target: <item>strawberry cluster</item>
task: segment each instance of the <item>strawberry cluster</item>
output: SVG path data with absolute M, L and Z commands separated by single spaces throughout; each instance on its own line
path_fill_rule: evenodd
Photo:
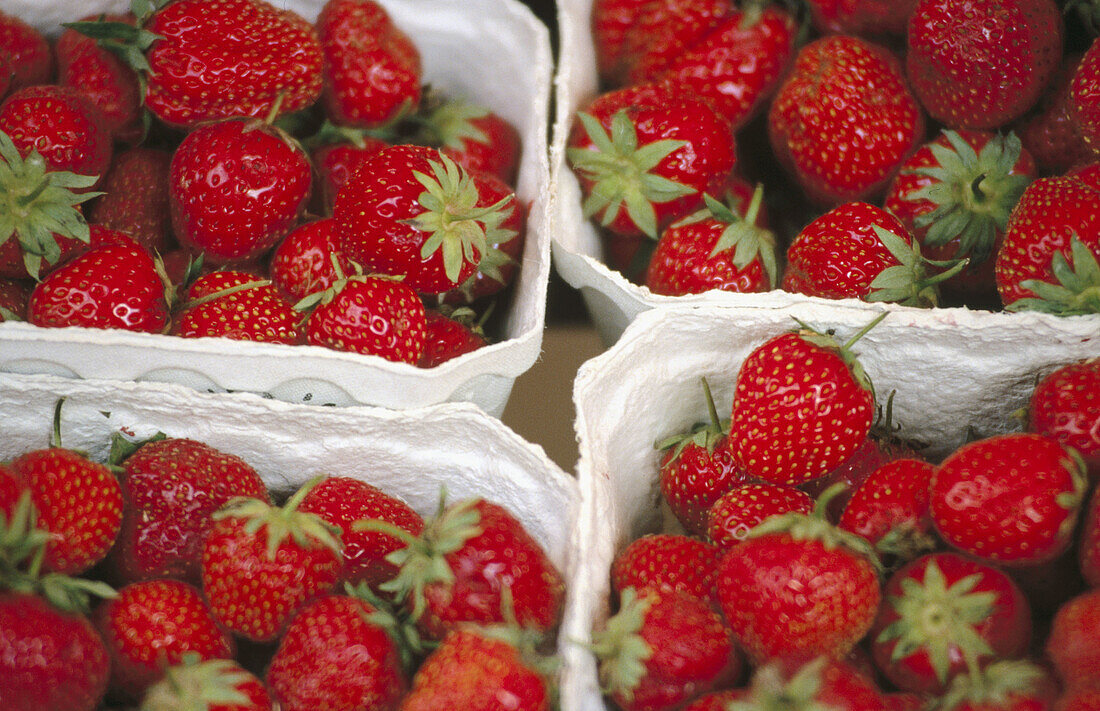
M 1092 3 L 1049 0 L 803 0 L 783 2 L 766 0 L 593 0 L 590 25 L 602 91 L 577 111 L 567 142 L 567 160 L 582 189 L 583 212 L 601 235 L 605 262 L 655 294 L 679 296 L 717 289 L 752 294 L 776 289 L 823 298 L 894 302 L 914 306 L 961 305 L 985 309 L 1036 310 L 1066 315 L 1100 313 L 1100 234 L 1094 216 L 1100 212 L 1100 54 Z M 1080 13 L 1062 13 L 1062 4 L 1079 6 Z
M 934 462 L 921 455 L 924 445 L 902 440 L 889 415 L 875 423 L 876 396 L 852 349 L 873 323 L 843 344 L 808 327 L 773 337 L 752 349 L 736 376 L 729 419 L 721 421 L 705 380 L 703 385 L 712 420 L 655 444 L 662 450 L 659 473 L 662 504 L 669 513 L 667 530 L 635 538 L 617 553 L 610 568 L 614 615 L 593 636 L 602 681 L 609 698 L 623 711 L 771 709 L 924 709 L 940 711 L 1084 711 L 1100 701 L 1100 493 L 1096 493 L 1100 461 L 1100 359 L 1064 365 L 1040 380 L 1033 391 L 1022 432 L 975 438 Z
M 336 475 L 320 477 L 283 496 L 268 490 L 256 470 L 241 458 L 192 439 L 160 435 L 141 442 L 116 434 L 107 463 L 94 461 L 58 442 L 62 404 L 58 403 L 52 446 L 26 452 L 0 467 L 0 696 L 5 711 L 91 711 L 104 708 L 185 709 L 212 711 L 492 708 L 514 702 L 516 708 L 549 710 L 554 691 L 552 658 L 547 654 L 562 613 L 564 583 L 560 572 L 513 512 L 480 498 L 440 503 L 436 514 L 426 520 L 404 501 L 360 479 Z
M 483 106 L 425 87 L 418 47 L 375 0 L 328 0 L 314 23 L 264 0 L 134 0 L 129 14 L 90 17 L 64 25 L 55 44 L 19 18 L 0 13 L 0 75 L 0 304 L 2 316 L 46 327 L 75 326 L 328 347 L 428 367 L 488 344 L 483 325 L 494 303 L 515 279 L 524 242 L 526 209 L 513 192 L 521 144 L 515 126 Z

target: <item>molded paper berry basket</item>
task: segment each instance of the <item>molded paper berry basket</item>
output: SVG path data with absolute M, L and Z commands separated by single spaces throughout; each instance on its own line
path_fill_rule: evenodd
M 451 95 L 482 103 L 513 123 L 521 134 L 523 146 L 516 195 L 529 207 L 528 228 L 522 262 L 504 320 L 502 341 L 427 370 L 374 357 L 332 351 L 319 347 L 248 343 L 217 339 L 192 339 L 77 328 L 47 330 L 13 322 L 0 324 L 0 372 L 59 374 L 67 377 L 174 382 L 207 391 L 249 391 L 286 401 L 345 406 L 360 404 L 410 409 L 448 401 L 469 401 L 498 417 L 503 411 L 516 378 L 535 364 L 541 348 L 550 265 L 550 179 L 546 151 L 552 64 L 548 30 L 527 8 L 515 0 L 380 0 L 398 26 L 408 33 L 423 55 L 424 81 Z M 62 0 L 0 0 L 0 10 L 23 18 L 55 35 L 61 22 L 79 19 L 71 13 L 126 11 L 130 0 L 91 0 L 77 8 Z M 277 0 L 273 3 L 314 21 L 325 0 Z
M 654 294 L 647 288 L 633 283 L 601 261 L 601 241 L 594 226 L 583 217 L 581 188 L 566 160 L 566 144 L 576 113 L 600 93 L 590 19 L 594 0 L 558 0 L 560 56 L 554 80 L 556 105 L 550 152 L 551 178 L 554 188 L 552 215 L 552 252 L 555 271 L 571 286 L 579 291 L 601 337 L 606 344 L 613 344 L 633 320 L 643 311 L 670 306 L 718 305 L 767 309 L 784 309 L 798 303 L 834 304 L 863 309 L 869 317 L 882 307 L 855 300 L 832 301 L 776 290 L 762 294 L 741 294 L 718 291 L 676 297 Z M 952 308 L 939 310 L 950 313 L 948 319 L 979 320 L 974 322 L 1020 329 L 1021 336 L 1036 328 L 1058 331 L 1065 327 L 1069 334 L 1087 326 L 1074 325 L 1072 321 L 1085 320 L 1096 331 L 1100 331 L 1100 316 L 1061 317 L 1035 313 L 1007 314 Z M 889 306 L 890 310 L 909 311 L 911 307 Z M 941 317 L 929 316 L 929 323 Z
M 796 318 L 819 330 L 832 329 L 842 343 L 872 320 L 879 310 L 835 304 L 804 303 L 766 310 L 716 306 L 679 306 L 641 312 L 611 349 L 581 366 L 574 384 L 575 424 L 580 456 L 577 471 L 582 500 L 574 547 L 580 557 L 569 582 L 572 600 L 561 634 L 570 640 L 589 641 L 592 628 L 601 626 L 608 615 L 611 563 L 617 552 L 638 535 L 663 528 L 663 517 L 659 501 L 659 454 L 653 443 L 708 419 L 700 377 L 705 377 L 712 390 L 720 418 L 729 416 L 737 372 L 750 351 L 775 335 L 797 328 Z M 951 311 L 929 314 L 905 310 L 892 312 L 852 348 L 874 383 L 879 404 L 894 390 L 893 417 L 903 436 L 930 445 L 924 455 L 940 459 L 965 441 L 969 426 L 982 438 L 1021 428 L 1013 412 L 1025 407 L 1038 379 L 1060 365 L 1100 355 L 1100 328 L 1082 319 L 1063 323 L 1034 322 L 1028 339 L 981 314 Z M 604 711 L 593 656 L 580 644 L 565 649 L 562 697 L 565 711 Z

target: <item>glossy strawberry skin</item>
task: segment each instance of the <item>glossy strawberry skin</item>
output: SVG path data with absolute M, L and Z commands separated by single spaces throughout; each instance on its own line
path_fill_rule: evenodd
M 174 317 L 171 333 L 185 338 L 216 337 L 247 341 L 279 343 L 293 345 L 305 341 L 301 326 L 302 317 L 269 281 L 257 281 L 256 277 L 245 272 L 228 270 L 212 272 L 199 278 L 188 290 L 182 308 Z M 197 300 L 248 284 L 255 284 L 250 288 L 226 294 L 200 304 Z
M 8 13 L 0 13 L 0 47 L 4 47 L 9 56 L 8 63 L 11 74 L 9 90 L 14 92 L 22 87 L 48 83 L 53 70 L 53 55 L 49 42 L 41 33 L 25 21 Z M 5 95 L 0 91 L 0 99 Z
M 370 156 L 388 145 L 385 141 L 367 136 L 362 139 L 362 146 L 349 142 L 329 144 L 312 150 L 310 155 L 316 174 L 316 186 L 314 200 L 315 208 L 320 215 L 331 216 L 337 195 L 353 174 Z
M 915 93 L 933 118 L 952 128 L 993 129 L 1011 122 L 1034 104 L 1061 62 L 1064 27 L 1057 5 L 1047 0 L 920 0 L 910 18 L 907 39 L 906 69 Z
M 430 368 L 488 345 L 486 338 L 468 326 L 433 309 L 428 309 L 425 313 L 426 318 L 425 325 L 426 330 L 425 349 L 417 364 L 421 368 Z
M 179 241 L 196 252 L 202 252 L 211 264 L 248 261 L 272 249 L 293 227 L 305 208 L 311 190 L 311 169 L 305 154 L 293 141 L 277 130 L 257 121 L 245 120 L 227 120 L 198 127 L 186 136 L 173 156 L 170 175 L 170 204 L 173 228 Z
M 1081 53 L 1070 53 L 1065 56 L 1059 69 L 1045 92 L 1040 98 L 1035 111 L 1026 115 L 1015 126 L 1016 132 L 1044 175 L 1054 175 L 1063 174 L 1094 161 L 1096 156 L 1085 141 L 1080 128 L 1073 114 L 1071 94 L 1072 81 L 1082 58 Z
M 928 485 L 934 470 L 933 464 L 915 459 L 899 459 L 888 463 L 877 469 L 854 491 L 839 521 L 839 527 L 861 536 L 873 544 L 877 544 L 889 535 L 919 536 L 928 539 L 931 535 L 931 521 L 928 514 L 929 498 Z
M 622 59 L 624 70 L 621 83 L 628 85 L 642 84 L 653 81 L 678 57 L 689 47 L 702 38 L 733 10 L 729 4 L 716 0 L 654 0 L 647 4 L 637 18 L 636 26 L 629 28 L 624 40 Z
M 1073 598 L 1056 612 L 1045 645 L 1046 656 L 1050 659 L 1064 685 L 1071 688 L 1075 686 L 1095 687 L 1096 669 L 1100 667 L 1100 647 L 1095 643 L 1100 631 L 1100 588 L 1094 588 Z
M 231 637 L 214 619 L 198 589 L 182 581 L 159 579 L 130 584 L 120 589 L 116 598 L 105 601 L 94 611 L 93 622 L 103 638 L 111 659 L 111 691 L 131 699 L 139 699 L 147 687 L 162 676 L 165 664 L 178 664 L 186 653 L 196 654 L 200 659 L 233 658 L 235 646 Z
M 773 516 L 793 512 L 808 514 L 813 510 L 813 499 L 806 493 L 796 488 L 769 484 L 747 483 L 732 489 L 715 501 L 708 513 L 707 538 L 721 549 L 726 550 L 741 543 L 751 529 Z
M 654 587 L 679 590 L 707 602 L 714 600 L 715 570 L 720 553 L 718 548 L 704 541 L 678 534 L 648 534 L 633 541 L 616 556 L 612 563 L 612 587 L 618 593 L 630 587 L 640 591 Z
M 909 17 L 919 0 L 809 0 L 814 26 L 824 34 L 850 34 L 864 36 L 873 36 L 882 34 L 901 35 L 905 34 Z
M 164 255 L 176 242 L 172 235 L 168 191 L 171 154 L 166 151 L 144 147 L 136 147 L 116 155 L 101 187 L 104 194 L 93 203 L 88 213 L 88 222 L 126 233 L 151 251 Z
M 351 262 L 339 249 L 332 235 L 332 218 L 323 218 L 301 224 L 290 232 L 273 251 L 269 265 L 269 275 L 276 288 L 293 303 L 313 293 L 331 288 L 338 278 L 331 261 L 334 255 L 344 274 L 354 273 Z
M 293 12 L 282 10 L 262 0 L 185 0 L 168 5 L 154 14 L 144 29 L 164 38 L 152 45 L 146 56 L 150 66 L 144 104 L 161 120 L 174 127 L 191 128 L 204 121 L 243 116 L 265 118 L 281 94 L 280 114 L 290 113 L 311 106 L 321 93 L 323 58 L 320 43 L 311 25 Z M 224 67 L 222 71 L 202 71 L 209 67 Z
M 1031 396 L 1028 408 L 1028 431 L 1046 436 L 1076 450 L 1084 460 L 1086 467 L 1094 481 L 1100 476 L 1100 359 L 1091 359 L 1068 364 L 1058 368 L 1041 379 Z
M 691 534 L 702 535 L 706 529 L 708 512 L 713 502 L 727 491 L 743 482 L 745 478 L 744 472 L 738 467 L 728 446 L 727 438 L 723 436 L 715 442 L 712 448 L 689 441 L 677 454 L 676 447 L 666 451 L 661 460 L 659 477 L 662 496 L 681 524 Z
M 919 105 L 908 89 L 898 59 L 878 45 L 848 36 L 831 36 L 814 41 L 800 49 L 792 69 L 773 100 L 768 117 L 768 137 L 779 162 L 786 167 L 811 200 L 825 207 L 872 198 L 883 190 L 907 156 L 916 148 L 924 134 L 924 120 Z M 847 107 L 843 112 L 832 109 L 838 101 Z
M 376 355 L 395 362 L 416 363 L 422 355 L 426 338 L 424 305 L 412 290 L 402 282 L 381 278 L 367 277 L 348 280 L 329 303 L 323 303 L 313 310 L 306 324 L 306 339 L 309 344 L 367 355 Z
M 330 595 L 310 603 L 293 618 L 283 635 L 267 669 L 265 680 L 284 711 L 314 711 L 361 708 L 394 711 L 408 687 L 396 644 L 382 627 L 371 622 L 368 617 L 376 610 L 364 601 L 343 595 Z
M 815 499 L 832 486 L 841 482 L 846 488 L 828 503 L 827 516 L 829 520 L 835 523 L 839 521 L 844 509 L 852 495 L 875 470 L 894 460 L 906 458 L 914 459 L 919 458 L 918 452 L 905 442 L 879 436 L 872 432 L 851 456 L 830 472 L 823 476 L 805 483 L 799 487 Z
M 451 134 L 442 136 L 441 151 L 450 156 L 457 163 L 469 171 L 481 171 L 494 175 L 509 185 L 515 184 L 521 151 L 521 138 L 516 128 L 502 116 L 486 109 L 484 114 L 468 119 L 468 129 L 480 133 L 483 138 Z
M 1097 79 L 1100 74 L 1100 42 L 1094 41 L 1082 58 L 1071 80 L 1069 104 L 1071 117 L 1081 134 L 1086 144 L 1090 148 L 1094 158 L 1100 155 L 1100 93 L 1097 89 L 1098 84 Z
M 86 617 L 72 613 L 64 613 L 52 607 L 41 598 L 30 594 L 5 592 L 0 595 L 0 675 L 5 681 L 3 693 L 5 711 L 92 711 L 97 708 L 107 688 L 110 670 L 110 661 L 102 640 Z M 28 654 L 27 649 L 34 649 L 38 653 Z
M 622 62 L 627 36 L 638 23 L 645 6 L 649 4 L 651 0 L 595 0 L 592 4 L 591 29 L 594 41 L 598 74 L 603 83 L 610 85 L 623 76 Z
M 98 45 L 95 40 L 72 29 L 66 29 L 57 40 L 56 53 L 58 68 L 58 83 L 79 91 L 101 110 L 108 130 L 116 140 L 132 144 L 139 141 L 144 131 L 141 121 L 142 101 L 138 74 L 123 63 L 121 59 L 108 50 Z M 104 21 L 134 24 L 133 16 L 117 15 L 106 15 Z M 98 17 L 88 17 L 81 21 L 92 21 Z

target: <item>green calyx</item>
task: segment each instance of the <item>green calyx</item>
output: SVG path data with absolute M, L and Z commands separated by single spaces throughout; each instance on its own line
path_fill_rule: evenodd
M 918 240 L 907 241 L 878 225 L 872 225 L 873 229 L 882 243 L 899 264 L 886 268 L 875 277 L 869 285 L 870 291 L 863 299 L 869 302 L 890 302 L 908 306 L 931 307 L 939 304 L 938 284 L 956 275 L 969 264 L 969 259 L 931 260 L 922 257 Z M 936 273 L 929 276 L 929 266 L 941 269 Z
M 796 318 L 795 320 L 800 326 L 798 333 L 801 338 L 811 344 L 835 352 L 848 367 L 856 383 L 869 391 L 874 395 L 874 388 L 873 383 L 856 356 L 852 351 L 853 346 L 884 319 L 889 315 L 889 311 L 883 311 L 874 318 L 841 346 L 832 335 L 819 332 Z
M 489 241 L 489 233 L 499 229 L 506 216 L 503 209 L 515 198 L 510 195 L 488 207 L 477 207 L 480 196 L 472 176 L 446 155 L 440 153 L 440 161 L 430 161 L 432 175 L 414 170 L 415 177 L 425 189 L 418 199 L 425 212 L 407 222 L 430 235 L 421 248 L 421 259 L 427 259 L 441 249 L 445 275 L 453 282 L 457 282 L 464 262 L 477 263 L 486 252 Z
M 668 202 L 695 193 L 694 189 L 651 172 L 669 155 L 687 145 L 686 141 L 670 139 L 655 141 L 639 148 L 635 127 L 623 109 L 612 116 L 610 134 L 591 113 L 579 112 L 577 116 L 592 143 L 594 148 L 571 148 L 567 150 L 567 157 L 574 169 L 594 184 L 581 205 L 586 219 L 599 214 L 602 226 L 611 225 L 625 205 L 629 217 L 642 232 L 654 240 L 659 237 L 656 215 L 653 205 Z
M 1051 269 L 1057 284 L 1038 279 L 1030 279 L 1020 282 L 1020 286 L 1033 292 L 1036 296 L 1019 299 L 1005 306 L 1008 311 L 1030 310 L 1066 316 L 1071 315 L 1083 315 L 1100 313 L 1100 264 L 1095 254 L 1074 234 L 1071 240 L 1070 249 L 1071 264 L 1060 251 L 1054 253 L 1051 262 Z
M 947 691 L 935 704 L 936 711 L 950 711 L 964 705 L 970 707 L 1009 708 L 1011 700 L 1015 697 L 1035 693 L 1049 674 L 1034 663 L 1024 660 L 999 660 L 981 669 L 959 674 L 953 678 Z
M 901 582 L 902 594 L 888 597 L 886 603 L 898 614 L 898 619 L 885 627 L 875 640 L 880 643 L 896 641 L 891 656 L 894 662 L 923 649 L 939 681 L 942 685 L 948 682 L 952 658 L 961 653 L 970 671 L 978 671 L 981 657 L 993 656 L 994 652 L 977 629 L 992 614 L 997 595 L 992 592 L 976 592 L 983 577 L 978 573 L 969 575 L 949 585 L 934 559 L 926 565 L 922 582 L 908 577 Z
M 46 161 L 37 150 L 33 150 L 23 159 L 10 136 L 0 130 L 0 245 L 13 237 L 19 241 L 25 266 L 29 274 L 37 280 L 43 260 L 48 264 L 56 264 L 61 256 L 61 250 L 57 243 L 56 235 L 75 239 L 86 243 L 90 242 L 90 230 L 77 206 L 103 193 L 96 192 L 75 193 L 75 190 L 90 188 L 97 182 L 99 176 L 84 176 L 69 172 L 48 170 Z
M 298 507 L 305 497 L 324 477 L 315 477 L 297 490 L 282 507 L 276 507 L 258 499 L 237 496 L 212 515 L 215 520 L 231 518 L 244 519 L 244 531 L 249 535 L 256 535 L 261 528 L 265 528 L 266 552 L 268 559 L 273 561 L 280 546 L 289 539 L 302 549 L 326 547 L 338 553 L 342 553 L 342 544 L 339 537 L 339 529 L 327 523 L 315 514 L 298 511 Z
M 704 193 L 704 201 L 712 216 L 717 220 L 728 225 L 722 233 L 711 252 L 710 257 L 714 257 L 721 253 L 732 250 L 732 263 L 739 270 L 744 269 L 754 260 L 759 259 L 767 275 L 770 288 L 774 289 L 777 283 L 778 273 L 776 254 L 776 239 L 774 233 L 767 229 L 759 227 L 756 223 L 763 200 L 763 185 L 757 184 L 743 218 L 731 206 L 725 205 Z
M 646 614 L 651 604 L 647 597 L 639 595 L 632 586 L 621 591 L 619 611 L 608 619 L 604 629 L 595 635 L 591 649 L 598 659 L 600 685 L 605 694 L 618 694 L 627 699 L 633 699 L 633 691 L 640 683 L 646 672 L 646 662 L 653 654 L 653 650 L 644 640 L 639 633 L 644 625 Z
M 769 664 L 761 667 L 754 673 L 751 684 L 749 698 L 728 703 L 726 707 L 727 711 L 839 711 L 838 707 L 821 701 L 817 699 L 822 687 L 822 675 L 828 661 L 822 656 L 801 666 L 795 674 L 789 678 L 785 678 L 778 664 Z
M 431 104 L 422 115 L 413 117 L 420 127 L 417 140 L 423 144 L 462 150 L 465 142 L 488 143 L 489 137 L 472 121 L 488 116 L 490 112 L 487 108 L 472 103 L 462 98 L 451 98 L 428 102 Z
M 956 238 L 960 240 L 956 257 L 970 257 L 972 265 L 984 262 L 992 253 L 997 234 L 1004 231 L 1012 210 L 1031 181 L 1030 177 L 1011 173 L 1021 154 L 1022 143 L 1014 133 L 994 135 L 978 152 L 955 131 L 946 130 L 942 133 L 950 148 L 934 142 L 929 147 L 938 165 L 915 170 L 918 174 L 931 178 L 934 182 L 913 193 L 909 198 L 927 200 L 936 206 L 933 210 L 916 218 L 916 226 L 927 229 L 925 241 L 928 245 L 941 246 Z
M 301 144 L 311 149 L 329 145 L 347 143 L 359 148 L 364 148 L 368 137 L 380 139 L 389 143 L 398 140 L 398 134 L 395 126 L 391 124 L 383 127 L 369 129 L 338 125 L 326 119 L 314 134 L 304 139 Z M 289 115 L 285 115 L 278 120 L 284 119 Z
M 403 669 L 410 673 L 415 670 L 417 661 L 424 658 L 438 645 L 433 641 L 424 639 L 405 610 L 395 605 L 390 601 L 376 594 L 365 581 L 354 585 L 344 582 L 345 594 L 366 602 L 372 609 L 364 615 L 366 621 L 383 629 L 394 642 L 398 651 Z
M 197 653 L 189 652 L 184 654 L 182 663 L 167 668 L 162 679 L 150 687 L 143 698 L 139 711 L 207 711 L 215 707 L 247 706 L 251 703 L 249 697 L 238 688 L 255 678 L 235 662 L 227 659 L 214 659 L 201 661 Z
M 675 461 L 689 444 L 705 449 L 709 453 L 713 454 L 715 448 L 729 429 L 729 420 L 723 421 L 719 419 L 709 384 L 705 377 L 700 377 L 708 410 L 709 421 L 697 424 L 690 433 L 680 433 L 655 442 L 654 447 L 659 450 L 673 449 L 670 462 Z

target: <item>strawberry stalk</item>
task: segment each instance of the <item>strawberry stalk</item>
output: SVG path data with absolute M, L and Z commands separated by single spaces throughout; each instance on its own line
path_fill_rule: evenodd
M 677 434 L 655 442 L 654 447 L 659 450 L 675 448 L 669 461 L 675 461 L 689 444 L 694 444 L 699 447 L 705 447 L 709 453 L 713 453 L 714 449 L 723 436 L 728 430 L 728 422 L 723 423 L 719 418 L 710 387 L 705 377 L 700 377 L 709 416 L 709 422 L 698 425 L 688 434 Z
M 717 240 L 710 254 L 711 258 L 733 247 L 732 263 L 739 270 L 744 269 L 749 263 L 758 258 L 765 269 L 770 287 L 775 288 L 778 276 L 778 269 L 775 251 L 776 241 L 774 233 L 757 225 L 756 221 L 763 203 L 763 185 L 758 183 L 755 188 L 743 218 L 732 208 L 719 202 L 709 195 L 704 194 L 704 201 L 710 213 L 715 219 L 728 225 Z
M 651 603 L 645 596 L 639 596 L 634 588 L 630 587 L 622 591 L 620 609 L 615 615 L 608 619 L 606 628 L 596 636 L 589 648 L 599 661 L 599 676 L 602 692 L 607 695 L 620 694 L 629 701 L 633 696 L 633 691 L 639 684 L 646 673 L 645 661 L 653 655 L 653 650 L 637 632 L 642 629 L 647 611 Z

